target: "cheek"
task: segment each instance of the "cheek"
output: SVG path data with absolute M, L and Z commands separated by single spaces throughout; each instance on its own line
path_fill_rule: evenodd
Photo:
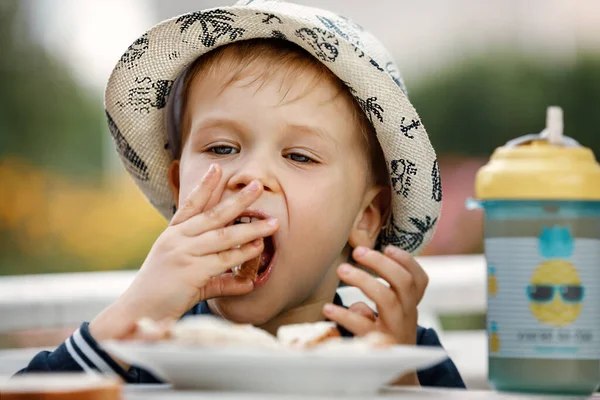
M 205 160 L 202 160 L 198 157 L 183 156 L 180 165 L 180 187 L 179 200 L 180 202 L 187 198 L 194 188 L 199 185 L 204 175 L 210 167 L 210 163 Z
M 326 178 L 313 177 L 302 181 L 297 179 L 287 192 L 289 213 L 291 223 L 298 223 L 306 228 L 311 228 L 318 231 L 321 227 L 332 225 L 339 227 L 351 226 L 360 206 L 361 200 L 358 185 L 354 186 L 343 180 L 349 180 L 348 176 L 338 176 Z
M 319 265 L 327 267 L 336 260 L 347 241 L 362 200 L 357 188 L 352 187 L 344 182 L 340 183 L 340 177 L 335 179 L 327 180 L 314 179 L 296 184 L 292 192 L 288 192 L 289 229 L 290 239 L 294 244 L 294 248 L 300 250 L 297 254 L 301 254 L 306 261 L 305 265 Z

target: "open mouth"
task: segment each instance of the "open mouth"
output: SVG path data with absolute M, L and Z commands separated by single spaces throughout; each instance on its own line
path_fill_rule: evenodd
M 245 262 L 241 265 L 236 267 L 232 270 L 236 275 L 250 278 L 255 282 L 255 286 L 262 284 L 267 280 L 272 268 L 276 248 L 274 238 L 273 236 L 263 238 L 264 248 L 260 256 Z M 229 224 L 232 225 L 256 222 L 256 221 L 268 218 L 268 215 L 257 211 L 248 211 L 241 214 L 241 215 Z
M 267 270 L 271 264 L 274 257 L 275 251 L 272 235 L 264 238 L 264 249 L 260 256 L 260 260 L 259 265 L 257 277 L 260 278 Z

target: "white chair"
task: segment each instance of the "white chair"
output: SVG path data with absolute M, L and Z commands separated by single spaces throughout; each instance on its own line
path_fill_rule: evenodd
M 48 274 L 0 277 L 0 334 L 35 329 L 67 327 L 76 327 L 83 321 L 89 321 L 103 309 L 115 300 L 128 286 L 134 277 L 136 271 L 116 271 L 112 272 L 99 272 L 59 274 Z M 0 381 L 2 376 L 10 376 L 27 365 L 34 355 L 43 350 L 52 350 L 43 348 L 25 348 L 0 350 Z

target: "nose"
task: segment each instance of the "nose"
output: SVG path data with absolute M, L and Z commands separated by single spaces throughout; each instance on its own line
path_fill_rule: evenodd
M 254 180 L 256 180 L 263 185 L 264 191 L 271 192 L 278 192 L 281 190 L 280 185 L 271 167 L 266 159 L 251 159 L 253 160 L 248 160 L 242 165 L 239 168 L 229 180 L 227 185 L 228 189 L 235 191 L 243 189 Z

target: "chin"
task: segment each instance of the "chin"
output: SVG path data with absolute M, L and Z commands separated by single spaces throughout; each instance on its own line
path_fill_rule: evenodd
M 263 299 L 257 298 L 251 299 L 249 295 L 244 296 L 228 297 L 222 297 L 209 300 L 208 302 L 212 310 L 216 311 L 225 319 L 232 322 L 237 323 L 251 324 L 256 326 L 261 325 L 271 320 L 281 313 L 281 309 L 274 307 L 278 302 L 273 299 Z

